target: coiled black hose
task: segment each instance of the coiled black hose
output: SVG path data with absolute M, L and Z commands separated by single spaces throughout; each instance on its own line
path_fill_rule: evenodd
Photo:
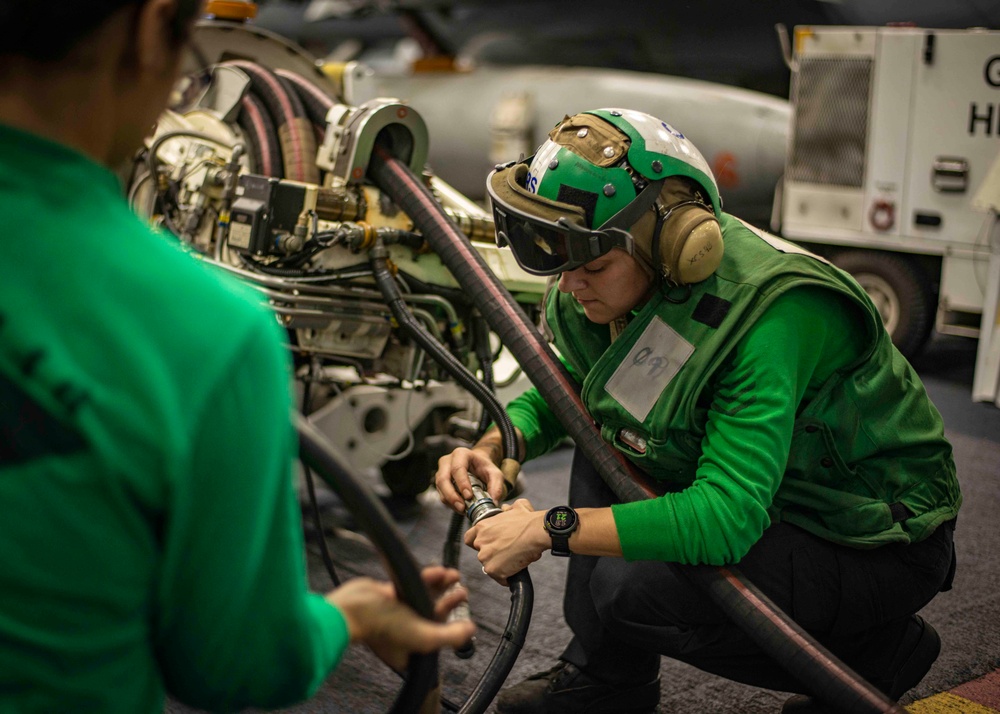
M 368 171 L 373 180 L 411 219 L 485 317 L 520 364 L 577 445 L 591 461 L 604 480 L 622 501 L 632 501 L 656 495 L 649 481 L 604 440 L 587 413 L 578 394 L 578 386 L 536 328 L 415 174 L 404 164 L 376 146 Z M 695 582 L 700 583 L 715 603 L 763 649 L 824 702 L 848 714 L 905 714 L 905 710 L 874 688 L 829 652 L 732 567 L 699 566 L 687 568 Z
M 255 172 L 268 177 L 281 178 L 283 174 L 280 148 L 274 123 L 261 100 L 252 94 L 247 93 L 241 100 L 241 110 L 237 118 L 237 123 L 243 132 L 246 142 L 249 146 Z
M 351 471 L 312 425 L 300 415 L 296 413 L 293 417 L 298 433 L 301 460 L 309 467 L 313 468 L 334 490 L 383 555 L 392 573 L 401 598 L 420 615 L 428 619 L 434 619 L 434 606 L 424 585 L 419 568 L 406 545 L 404 538 L 384 506 Z M 389 714 L 418 714 L 438 679 L 437 652 L 425 655 L 411 654 L 408 663 L 406 679 Z
M 505 458 L 516 459 L 517 443 L 513 425 L 494 394 L 472 374 L 411 315 L 388 267 L 388 251 L 379 239 L 369 254 L 375 280 L 396 320 L 404 331 L 408 334 L 436 360 L 483 405 L 501 430 Z M 460 714 L 479 714 L 487 708 L 508 676 L 524 643 L 533 605 L 533 587 L 526 569 L 507 578 L 512 604 L 506 626 L 495 653 L 484 673 L 461 709 Z
M 315 163 L 316 146 L 314 130 L 308 120 L 301 100 L 295 91 L 290 90 L 288 84 L 269 69 L 256 63 L 242 60 L 224 62 L 222 66 L 232 66 L 244 72 L 251 79 L 251 92 L 258 97 L 272 118 L 277 131 L 283 159 L 285 178 L 319 184 L 318 170 Z

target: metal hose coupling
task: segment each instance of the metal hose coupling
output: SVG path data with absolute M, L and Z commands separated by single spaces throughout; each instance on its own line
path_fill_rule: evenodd
M 482 481 L 470 474 L 469 477 L 473 495 L 472 499 L 466 501 L 466 513 L 471 525 L 475 525 L 484 519 L 498 514 L 503 511 L 493 500 Z
M 469 476 L 473 497 L 466 501 L 466 514 L 472 526 L 481 521 L 502 512 L 490 496 L 481 480 L 470 474 Z M 476 648 L 476 638 L 474 637 L 453 651 L 460 659 L 468 659 L 474 655 Z M 448 621 L 463 619 L 472 619 L 469 603 L 462 603 L 450 613 Z

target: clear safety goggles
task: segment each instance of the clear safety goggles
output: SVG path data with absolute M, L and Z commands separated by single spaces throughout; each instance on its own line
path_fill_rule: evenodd
M 499 167 L 491 173 L 487 182 L 487 190 L 491 200 L 498 245 L 510 247 L 518 264 L 527 272 L 537 275 L 551 275 L 575 269 L 600 257 L 617 247 L 633 254 L 633 239 L 628 230 L 655 201 L 663 181 L 652 182 L 629 204 L 596 229 L 587 228 L 585 213 L 581 207 L 545 198 L 527 190 L 524 184 L 531 158 Z

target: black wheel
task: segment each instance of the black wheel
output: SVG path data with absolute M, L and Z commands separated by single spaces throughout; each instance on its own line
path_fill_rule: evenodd
M 393 496 L 403 498 L 419 496 L 431 486 L 436 465 L 436 460 L 432 460 L 426 449 L 422 449 L 399 461 L 387 461 L 381 466 L 382 478 Z
M 468 445 L 447 436 L 448 428 L 448 420 L 455 410 L 443 408 L 436 408 L 416 427 L 412 431 L 409 443 L 396 451 L 409 450 L 405 457 L 388 459 L 381 466 L 382 478 L 393 496 L 399 498 L 412 498 L 420 495 L 433 485 L 433 477 L 440 457 L 453 451 L 455 447 Z
M 877 251 L 849 251 L 834 255 L 833 262 L 839 267 L 851 274 L 866 291 L 878 310 L 894 344 L 907 359 L 914 357 L 926 343 L 931 331 L 935 306 L 933 291 L 923 269 L 915 261 L 904 256 Z

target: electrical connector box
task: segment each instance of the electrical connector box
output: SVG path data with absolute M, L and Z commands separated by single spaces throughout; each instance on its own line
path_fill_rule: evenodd
M 231 223 L 229 233 L 229 246 L 239 251 L 259 256 L 282 253 L 278 248 L 282 238 L 292 233 L 300 221 L 307 220 L 310 214 L 315 212 L 317 191 L 315 186 L 297 182 L 249 174 L 240 175 L 237 196 L 231 208 Z

